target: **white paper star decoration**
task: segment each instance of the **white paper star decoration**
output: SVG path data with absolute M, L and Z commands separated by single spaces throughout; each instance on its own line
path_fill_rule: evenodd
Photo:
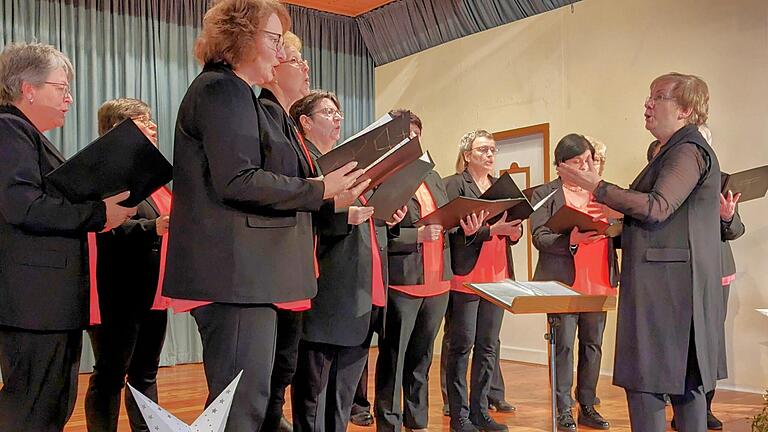
M 133 395 L 146 422 L 150 431 L 157 432 L 223 432 L 225 428 L 235 391 L 243 372 L 242 370 L 224 390 L 204 411 L 192 424 L 188 425 L 165 410 L 140 392 L 128 385 L 129 389 Z

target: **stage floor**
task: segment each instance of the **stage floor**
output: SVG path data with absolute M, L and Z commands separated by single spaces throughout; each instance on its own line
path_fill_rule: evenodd
M 517 412 L 512 414 L 492 414 L 497 420 L 506 424 L 514 431 L 550 431 L 549 418 L 550 408 L 548 384 L 548 369 L 544 366 L 506 361 L 501 361 L 506 384 L 507 400 L 517 407 Z M 159 374 L 160 405 L 190 424 L 202 411 L 207 392 L 201 363 L 177 366 L 162 368 Z M 724 430 L 732 432 L 749 432 L 752 417 L 761 410 L 762 395 L 722 390 L 717 391 L 713 408 L 715 413 L 724 423 Z M 597 394 L 603 402 L 598 411 L 611 422 L 611 431 L 630 431 L 624 390 L 610 384 L 610 377 L 601 377 Z M 439 359 L 435 358 L 430 376 L 430 431 L 449 431 L 448 417 L 443 417 L 438 375 Z M 72 418 L 64 430 L 68 432 L 86 432 L 83 405 L 89 374 L 81 374 L 77 404 Z M 130 431 L 124 409 L 120 419 L 119 431 Z M 374 431 L 374 427 L 358 427 L 351 425 L 349 430 L 357 432 Z M 369 380 L 369 395 L 373 396 L 373 376 Z M 286 414 L 290 419 L 290 406 L 286 406 Z M 370 371 L 375 370 L 372 357 Z M 372 348 L 371 355 L 375 358 L 376 351 Z M 672 410 L 668 407 L 668 419 Z

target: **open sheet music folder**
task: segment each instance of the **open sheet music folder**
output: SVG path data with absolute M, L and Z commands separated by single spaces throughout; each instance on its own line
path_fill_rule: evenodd
M 381 220 L 388 220 L 395 211 L 407 204 L 410 200 L 426 177 L 435 165 L 427 151 L 419 158 L 413 161 L 392 175 L 379 186 L 368 201 L 368 206 L 374 207 L 374 217 Z
M 739 193 L 742 194 L 739 200 L 740 203 L 764 197 L 768 191 L 768 165 L 754 168 L 732 174 L 721 173 L 721 191 L 725 196 L 729 190 L 734 194 Z
M 554 191 L 542 199 L 533 206 L 530 201 L 533 188 L 522 190 L 519 188 L 511 177 L 509 173 L 505 173 L 487 190 L 478 198 L 489 200 L 508 199 L 513 199 L 520 200 L 520 202 L 508 210 L 506 219 L 507 221 L 522 220 L 529 218 L 531 214 L 539 208 L 553 196 L 556 191 Z M 499 217 L 488 219 L 486 223 L 493 224 L 499 219 Z M 529 194 L 524 193 L 530 190 Z
M 616 308 L 616 296 L 608 295 L 583 295 L 570 289 L 567 285 L 554 281 L 516 281 L 509 278 L 498 282 L 488 283 L 465 283 L 466 287 L 470 288 L 483 298 L 513 313 L 558 313 L 589 312 L 611 310 Z
M 158 189 L 172 180 L 172 167 L 162 154 L 145 136 L 132 120 L 128 119 L 120 123 L 112 129 L 89 144 L 54 170 L 47 174 L 46 178 L 52 183 L 73 203 L 79 203 L 87 201 L 97 201 L 127 190 L 131 192 L 129 198 L 119 204 L 128 207 L 136 206 Z

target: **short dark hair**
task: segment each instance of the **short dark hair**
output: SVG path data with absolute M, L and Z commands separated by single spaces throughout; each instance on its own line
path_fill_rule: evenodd
M 573 133 L 565 136 L 558 142 L 554 152 L 555 159 L 554 164 L 556 166 L 570 159 L 580 155 L 589 150 L 593 158 L 595 151 L 591 143 L 582 135 Z
M 392 118 L 406 114 L 410 115 L 409 116 L 409 123 L 418 126 L 419 130 L 423 132 L 423 128 L 421 119 L 417 115 L 411 111 L 404 109 L 394 109 L 387 112 Z
M 289 111 L 290 116 L 296 124 L 301 134 L 305 134 L 305 132 L 299 118 L 303 115 L 309 116 L 315 109 L 317 104 L 324 99 L 328 99 L 332 101 L 338 110 L 342 110 L 337 97 L 333 92 L 322 90 L 313 90 L 306 96 L 295 102 L 291 107 Z

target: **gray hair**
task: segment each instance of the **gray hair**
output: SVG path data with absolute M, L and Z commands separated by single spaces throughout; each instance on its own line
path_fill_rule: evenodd
M 71 63 L 65 55 L 51 45 L 36 43 L 15 43 L 7 46 L 0 54 L 0 105 L 16 103 L 22 96 L 22 83 L 26 82 L 35 86 L 43 85 L 50 73 L 60 68 L 64 69 L 70 82 L 74 79 L 74 71 Z
M 455 168 L 457 173 L 460 173 L 464 171 L 466 167 L 466 162 L 464 158 L 464 153 L 472 150 L 472 145 L 477 138 L 485 138 L 494 140 L 494 135 L 484 129 L 477 129 L 479 130 L 474 130 L 467 133 L 460 139 L 459 150 Z

